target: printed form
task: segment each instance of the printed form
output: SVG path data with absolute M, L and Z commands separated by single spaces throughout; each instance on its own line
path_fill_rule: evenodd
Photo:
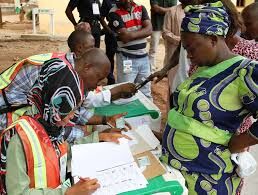
M 72 146 L 72 175 L 75 179 L 75 183 L 79 181 L 78 177 L 84 177 L 97 178 L 99 183 L 101 187 L 93 195 L 113 195 L 128 191 L 134 190 L 146 187 L 148 183 L 140 170 L 135 162 L 133 157 L 127 140 L 125 139 L 121 139 L 119 144 L 103 142 L 104 143 L 97 143 L 76 145 Z

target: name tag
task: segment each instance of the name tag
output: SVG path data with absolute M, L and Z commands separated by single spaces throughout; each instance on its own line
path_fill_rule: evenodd
M 60 157 L 60 175 L 61 183 L 65 182 L 66 176 L 67 161 L 67 153 L 65 154 L 64 155 Z
M 92 8 L 94 16 L 95 15 L 100 15 L 99 5 L 96 3 L 92 3 Z
M 116 127 L 120 129 L 126 128 L 125 127 L 125 122 L 124 117 L 119 117 L 121 118 L 116 119 Z
M 132 60 L 124 60 L 123 63 L 123 72 L 124 74 L 128 74 L 132 72 Z
M 60 185 L 56 188 L 56 189 L 64 187 L 64 188 L 68 188 L 72 186 L 71 183 L 70 179 L 68 179 L 65 181 Z

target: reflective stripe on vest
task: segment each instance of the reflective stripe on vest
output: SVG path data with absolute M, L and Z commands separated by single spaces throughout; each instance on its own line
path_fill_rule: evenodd
M 15 112 L 10 112 L 6 113 L 7 115 L 7 123 L 6 125 L 7 127 L 17 120 L 19 119 L 19 117 L 23 116 L 27 111 L 31 109 L 31 106 L 27 106 L 22 108 L 21 108 L 14 111 Z
M 35 132 L 29 123 L 25 119 L 21 119 L 20 121 L 19 119 L 19 124 L 22 128 L 26 134 L 27 137 L 29 141 L 30 142 L 34 160 L 34 177 L 35 187 L 36 189 L 41 188 L 45 188 L 47 187 L 46 168 L 45 160 L 43 152 L 38 138 Z
M 217 129 L 208 126 L 192 118 L 185 116 L 178 112 L 174 109 L 173 109 L 169 111 L 168 118 L 168 124 L 173 128 L 177 130 L 203 139 L 214 143 L 223 145 L 227 146 L 229 141 L 231 138 L 233 134 L 227 131 L 216 128 Z
M 54 189 L 58 187 L 61 183 L 59 165 L 59 159 L 56 151 L 44 128 L 39 122 L 32 118 L 28 116 L 23 116 L 15 122 L 4 131 L 1 135 L 1 140 L 2 142 L 3 135 L 9 130 L 15 127 L 15 130 L 20 138 L 24 149 L 26 162 L 27 166 L 27 173 L 30 179 L 29 187 L 37 189 L 42 188 L 50 188 Z M 62 144 L 58 145 L 59 151 L 61 153 L 60 157 L 61 156 L 67 155 L 67 142 Z M 5 174 L 4 172 L 1 174 Z
M 43 64 L 44 62 L 53 58 L 59 58 L 64 61 L 67 65 L 71 66 L 71 64 L 66 60 L 65 53 L 49 53 L 45 54 L 42 54 L 31 56 L 16 63 L 0 74 L 0 81 L 1 79 L 0 85 L 0 89 L 3 89 L 7 87 L 12 81 L 20 70 L 24 64 L 28 63 L 31 65 L 35 65 L 39 66 Z

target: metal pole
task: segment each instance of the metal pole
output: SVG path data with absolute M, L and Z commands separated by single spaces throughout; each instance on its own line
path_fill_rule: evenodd
M 51 22 L 50 20 L 51 24 L 51 33 L 53 36 L 55 32 L 54 31 L 54 13 L 52 13 L 50 14 L 50 18 Z
M 0 6 L 0 28 L 4 27 L 1 25 L 3 25 L 2 22 L 2 10 Z
M 36 14 L 37 10 L 36 9 L 38 8 L 33 8 L 32 10 L 32 14 L 33 28 L 33 34 L 36 34 Z

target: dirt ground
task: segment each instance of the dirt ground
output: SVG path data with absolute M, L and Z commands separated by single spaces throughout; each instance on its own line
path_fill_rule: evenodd
M 31 30 L 31 24 L 27 22 L 22 24 L 15 22 L 6 22 L 3 29 L 0 29 L 0 73 L 14 63 L 22 59 L 32 55 L 43 53 L 47 53 L 55 51 L 55 52 L 60 51 L 69 51 L 65 40 L 61 41 L 62 40 L 50 41 L 27 41 L 19 39 L 18 35 L 30 32 Z M 162 126 L 161 130 L 163 130 L 166 119 L 166 112 L 167 90 L 167 79 L 165 79 L 157 84 L 152 84 L 152 91 L 154 102 L 160 109 L 162 113 Z M 163 44 L 161 43 L 158 50 L 157 57 L 157 64 L 160 68 L 163 66 L 162 61 L 163 63 L 164 53 L 165 53 Z M 103 40 L 100 47 L 104 49 L 104 44 Z

